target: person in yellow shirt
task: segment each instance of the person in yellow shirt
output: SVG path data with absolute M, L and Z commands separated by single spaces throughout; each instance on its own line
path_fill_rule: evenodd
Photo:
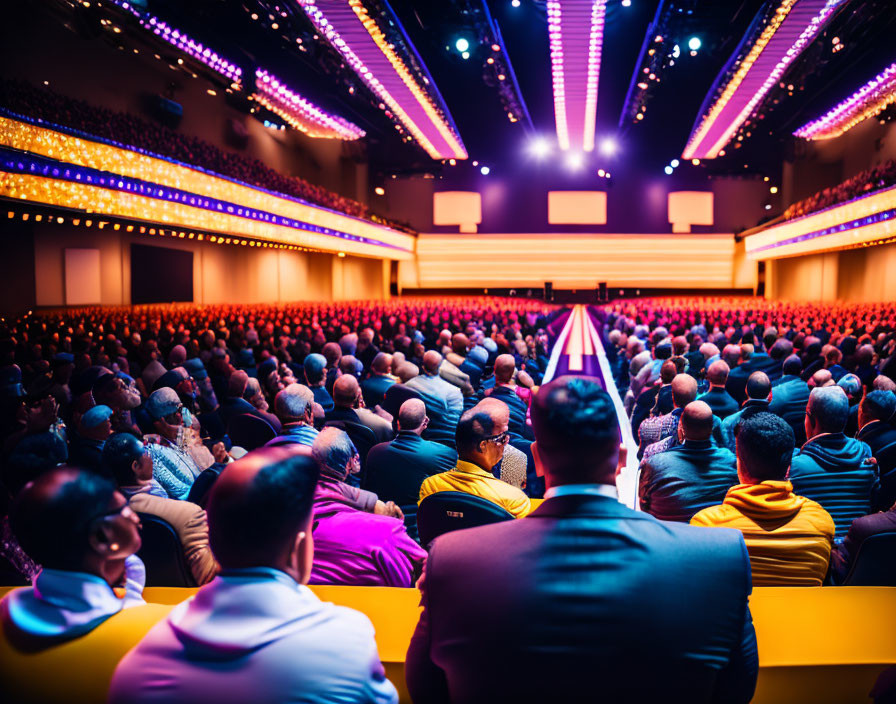
M 456 430 L 456 442 L 459 459 L 454 469 L 427 477 L 421 486 L 419 500 L 439 491 L 458 491 L 478 496 L 499 505 L 518 518 L 527 515 L 531 508 L 529 498 L 519 489 L 495 477 L 490 469 L 500 462 L 509 439 L 509 407 L 498 399 L 485 399 L 462 415 Z
M 768 412 L 760 412 L 741 422 L 736 433 L 736 448 L 739 484 L 729 489 L 722 504 L 704 509 L 692 517 L 691 524 L 697 526 L 735 528 L 743 533 L 750 558 L 753 586 L 821 586 L 827 573 L 835 529 L 833 519 L 821 505 L 807 498 L 794 494 L 791 483 L 787 480 L 794 444 L 793 430 L 784 420 Z

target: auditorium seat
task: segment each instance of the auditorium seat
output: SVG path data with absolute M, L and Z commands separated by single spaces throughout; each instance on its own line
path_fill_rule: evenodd
M 864 539 L 860 545 L 856 556 L 842 584 L 846 586 L 864 587 L 865 586 L 896 587 L 896 561 L 892 558 L 896 552 L 896 532 L 886 532 L 870 536 Z
M 138 553 L 146 568 L 146 585 L 151 586 L 182 587 L 193 587 L 197 585 L 186 559 L 182 543 L 174 528 L 165 520 L 157 516 L 144 513 L 138 513 L 142 525 L 141 530 L 142 545 Z
M 513 520 L 514 516 L 504 508 L 486 499 L 463 492 L 453 491 L 440 491 L 427 496 L 420 502 L 417 512 L 417 527 L 421 545 L 426 547 L 437 537 L 448 532 L 509 520 Z
M 245 413 L 232 418 L 227 427 L 227 433 L 232 441 L 233 445 L 242 447 L 249 452 L 260 447 L 277 436 L 275 429 L 265 420 L 249 413 Z
M 754 704 L 793 704 L 798 701 L 819 704 L 841 704 L 870 701 L 867 695 L 882 672 L 896 665 L 896 633 L 887 625 L 896 621 L 896 587 L 757 587 L 753 591 L 750 604 L 758 639 L 760 670 Z M 402 704 L 410 701 L 404 681 L 404 658 L 420 613 L 419 592 L 415 589 L 376 587 L 316 586 L 309 587 L 322 600 L 353 608 L 366 614 L 373 624 L 379 652 L 389 678 L 399 690 Z M 149 603 L 162 605 L 158 618 L 163 617 L 169 607 L 193 595 L 197 589 L 155 587 L 145 589 L 144 596 Z M 98 653 L 89 664 L 95 677 L 110 676 L 112 669 Z M 131 643 L 148 629 L 141 625 Z M 0 587 L 0 598 L 9 591 L 10 587 Z

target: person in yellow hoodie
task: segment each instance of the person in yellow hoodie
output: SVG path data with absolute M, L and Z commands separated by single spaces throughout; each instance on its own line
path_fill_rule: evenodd
M 691 524 L 697 526 L 734 528 L 742 532 L 748 549 L 754 586 L 821 586 L 827 572 L 835 529 L 833 519 L 819 503 L 793 493 L 792 485 L 787 479 L 794 447 L 794 432 L 785 421 L 767 411 L 753 415 L 741 423 L 736 434 L 736 449 L 739 483 L 728 490 L 722 504 L 704 509 L 692 517 Z
M 478 496 L 499 505 L 518 518 L 527 515 L 531 509 L 530 500 L 521 490 L 495 477 L 491 469 L 501 461 L 509 438 L 509 408 L 503 401 L 487 398 L 464 413 L 458 423 L 455 435 L 459 459 L 455 468 L 426 478 L 421 486 L 419 500 L 423 500 L 428 495 L 442 491 L 458 491 Z

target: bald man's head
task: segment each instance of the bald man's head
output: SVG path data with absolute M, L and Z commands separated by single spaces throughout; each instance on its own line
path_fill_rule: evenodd
M 760 371 L 755 371 L 749 377 L 746 386 L 746 392 L 749 399 L 759 400 L 768 398 L 771 391 L 771 383 L 768 376 L 764 373 Z
M 458 333 L 452 336 L 451 343 L 452 351 L 458 355 L 465 356 L 470 346 L 470 340 L 464 333 Z
M 382 375 L 390 374 L 392 361 L 392 357 L 389 353 L 379 352 L 375 357 L 371 364 L 371 368 L 374 373 Z
M 685 440 L 696 441 L 705 441 L 710 439 L 713 429 L 713 415 L 712 410 L 709 405 L 702 401 L 692 401 L 685 406 L 680 421 Z
M 677 367 L 673 361 L 669 360 L 662 364 L 660 371 L 660 376 L 662 384 L 665 385 L 670 384 L 677 374 Z
M 262 448 L 227 466 L 211 488 L 208 504 L 209 542 L 216 558 L 223 568 L 270 567 L 281 569 L 287 564 L 299 532 L 307 529 L 319 474 L 318 464 L 311 456 L 311 448 L 303 445 L 291 445 L 287 447 Z
M 400 379 L 401 383 L 405 383 L 419 375 L 419 368 L 415 364 L 406 361 L 400 364 L 397 368 L 395 372 Z
M 338 378 L 334 384 L 333 399 L 336 406 L 342 408 L 353 408 L 361 392 L 359 383 L 356 377 L 352 375 L 343 375 Z
M 835 385 L 831 372 L 827 369 L 818 369 L 812 376 L 809 382 L 810 388 L 818 388 Z
M 400 430 L 405 431 L 417 431 L 423 429 L 426 417 L 426 410 L 425 405 L 421 399 L 409 399 L 401 405 L 398 415 L 398 425 Z
M 509 354 L 502 354 L 497 357 L 494 365 L 495 383 L 508 383 L 513 379 L 513 375 L 516 370 L 514 357 Z
M 422 361 L 423 369 L 426 374 L 433 375 L 437 374 L 442 361 L 442 355 L 438 352 L 434 350 L 431 350 L 424 353 Z
M 706 378 L 711 386 L 724 387 L 727 381 L 730 370 L 729 364 L 722 360 L 717 360 L 710 365 L 707 371 Z
M 684 408 L 690 403 L 696 399 L 697 391 L 697 383 L 695 378 L 687 374 L 679 374 L 672 379 L 671 386 L 673 403 L 676 408 Z

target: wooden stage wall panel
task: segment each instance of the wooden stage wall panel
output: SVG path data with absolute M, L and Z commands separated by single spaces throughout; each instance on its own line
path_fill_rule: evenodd
M 733 287 L 735 243 L 733 234 L 422 234 L 418 237 L 416 262 L 401 262 L 401 279 L 403 287 L 450 288 L 521 286 L 539 286 L 551 280 L 556 288 L 592 288 L 604 280 L 609 286 L 660 287 L 691 289 Z

